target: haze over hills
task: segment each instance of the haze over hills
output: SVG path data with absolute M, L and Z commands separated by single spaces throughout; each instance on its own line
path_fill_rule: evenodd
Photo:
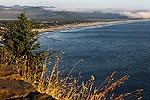
M 65 20 L 87 20 L 104 19 L 127 19 L 128 17 L 126 16 L 113 13 L 105 13 L 93 11 L 91 12 L 84 11 L 86 12 L 71 11 L 67 11 L 63 10 L 65 11 L 59 9 L 55 9 L 57 8 L 53 6 L 48 7 L 46 6 L 22 6 L 18 5 L 10 6 L 5 6 L 1 5 L 0 8 L 0 19 L 16 19 L 18 15 L 22 12 L 26 12 L 27 16 L 31 19 L 49 19 L 54 20 L 58 19 Z
M 137 10 L 133 11 L 121 9 L 109 9 L 111 8 L 105 9 L 57 9 L 56 7 L 52 6 L 27 6 L 29 5 L 21 6 L 20 5 L 8 6 L 0 5 L 0 19 L 3 20 L 11 19 L 16 19 L 19 14 L 23 12 L 26 12 L 27 16 L 31 19 L 51 21 L 60 20 L 64 20 L 75 21 L 73 20 L 80 21 L 84 21 L 106 20 L 124 19 L 135 18 L 150 18 L 150 11 L 148 10 Z
M 53 8 L 57 8 L 53 6 L 33 6 L 23 5 L 25 6 L 18 5 L 8 6 L 0 5 L 0 9 L 23 9 L 27 8 L 38 7 L 46 9 L 50 8 L 48 9 Z

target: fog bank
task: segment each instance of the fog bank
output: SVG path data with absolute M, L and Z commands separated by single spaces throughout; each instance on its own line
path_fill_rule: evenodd
M 130 18 L 146 18 L 144 19 L 149 18 L 150 18 L 150 12 L 149 11 L 145 12 L 135 12 L 125 11 L 127 12 L 122 12 L 121 15 L 124 15 L 129 17 Z

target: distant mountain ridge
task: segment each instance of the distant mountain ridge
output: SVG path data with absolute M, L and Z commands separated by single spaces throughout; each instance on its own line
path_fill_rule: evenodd
M 25 6 L 18 5 L 8 6 L 0 5 L 0 9 L 19 9 L 32 8 L 36 7 L 43 8 L 57 8 L 54 6 L 33 6 L 23 5 Z
M 8 6 L 0 5 L 0 19 L 3 20 L 11 19 L 9 20 L 16 19 L 19 14 L 23 12 L 25 12 L 30 19 L 42 20 L 53 21 L 57 20 L 58 21 L 66 20 L 69 21 L 80 21 L 78 20 L 83 21 L 95 20 L 110 19 L 128 19 L 128 17 L 123 15 L 112 13 L 95 12 L 76 12 L 66 11 L 62 11 L 54 10 L 57 8 L 53 6 L 27 6 L 29 5 L 21 6 L 20 5 Z

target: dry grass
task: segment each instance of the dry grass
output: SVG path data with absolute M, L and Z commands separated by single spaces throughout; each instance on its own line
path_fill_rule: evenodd
M 97 88 L 93 87 L 95 80 L 94 76 L 90 76 L 92 77 L 86 82 L 82 82 L 81 85 L 79 81 L 80 77 L 79 75 L 77 78 L 72 77 L 71 75 L 76 65 L 72 67 L 72 68 L 66 77 L 61 77 L 61 71 L 58 70 L 59 65 L 59 61 L 61 60 L 62 53 L 58 54 L 57 53 L 56 58 L 51 72 L 49 75 L 49 70 L 48 72 L 47 67 L 46 60 L 42 66 L 39 66 L 35 64 L 34 69 L 30 67 L 30 64 L 27 57 L 25 56 L 15 61 L 15 68 L 21 75 L 23 80 L 24 80 L 30 83 L 34 86 L 36 87 L 39 92 L 48 94 L 59 100 L 127 100 L 134 97 L 135 98 L 138 100 L 142 99 L 141 95 L 142 89 L 138 89 L 135 91 L 129 93 L 117 95 L 116 96 L 114 92 L 117 87 L 124 83 L 124 81 L 128 80 L 128 76 L 124 76 L 117 80 L 115 80 L 113 79 L 116 73 L 117 72 L 114 72 L 107 77 L 104 81 L 104 82 L 100 84 Z M 3 56 L 3 59 L 1 59 L 1 62 L 5 63 L 7 65 L 11 59 L 10 58 L 9 56 L 6 56 L 6 54 L 2 54 L 1 57 Z
M 71 76 L 73 69 L 74 71 L 75 66 L 72 67 L 72 68 L 66 77 L 61 77 L 61 74 L 59 70 L 58 71 L 59 63 L 61 56 L 57 56 L 55 62 L 55 63 L 51 72 L 51 74 L 45 77 L 44 75 L 46 75 L 46 64 L 43 64 L 43 70 L 41 76 L 41 77 L 37 86 L 38 91 L 51 95 L 55 98 L 59 100 L 107 100 L 127 100 L 133 97 L 135 97 L 139 100 L 141 99 L 140 93 L 144 90 L 140 89 L 129 93 L 117 95 L 114 94 L 114 90 L 119 86 L 124 83 L 124 81 L 128 79 L 128 76 L 124 76 L 117 80 L 116 81 L 113 79 L 116 73 L 117 72 L 114 72 L 105 79 L 105 81 L 96 88 L 93 87 L 95 80 L 94 76 L 90 76 L 92 77 L 86 82 L 79 83 L 79 79 L 80 75 L 78 78 L 74 78 Z

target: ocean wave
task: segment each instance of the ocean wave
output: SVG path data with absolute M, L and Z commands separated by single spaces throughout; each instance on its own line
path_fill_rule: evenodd
M 66 29 L 60 31 L 58 32 L 62 33 L 75 32 L 84 30 L 93 29 L 106 27 L 116 25 L 123 24 L 134 23 L 132 22 L 115 22 L 117 23 L 113 23 L 100 25 L 87 26 L 74 28 Z

